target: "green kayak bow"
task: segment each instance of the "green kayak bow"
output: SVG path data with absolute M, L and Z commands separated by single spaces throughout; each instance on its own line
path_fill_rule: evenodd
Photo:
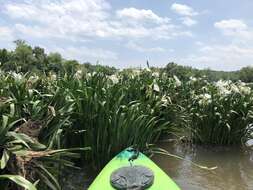
M 128 148 L 120 153 L 111 160 L 104 168 L 96 178 L 88 189 L 89 190 L 118 190 L 122 189 L 128 190 L 132 189 L 145 190 L 143 189 L 152 190 L 181 190 L 172 179 L 164 172 L 151 160 L 148 157 L 141 153 L 131 150 L 131 148 Z

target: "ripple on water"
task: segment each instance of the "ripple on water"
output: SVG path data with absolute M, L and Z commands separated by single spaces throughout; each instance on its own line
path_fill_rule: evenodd
M 165 149 L 174 154 L 179 155 L 187 159 L 199 164 L 210 167 L 217 166 L 219 167 L 213 171 L 207 171 L 196 167 L 186 161 L 177 160 L 173 158 L 161 156 L 156 156 L 152 159 L 170 176 L 171 176 L 182 189 L 193 190 L 201 190 L 205 189 L 212 190 L 253 190 L 253 161 L 249 158 L 251 158 L 253 154 L 252 152 L 248 153 L 243 152 L 239 147 L 228 148 L 220 147 L 195 147 L 192 149 L 190 149 L 181 145 L 173 145 L 170 143 L 163 143 L 159 145 Z

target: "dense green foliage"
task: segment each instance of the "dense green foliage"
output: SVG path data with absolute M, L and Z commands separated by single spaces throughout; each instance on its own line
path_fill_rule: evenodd
M 111 76 L 101 72 L 89 74 L 78 72 L 72 76 L 67 76 L 61 77 L 57 75 L 24 75 L 13 72 L 7 74 L 2 71 L 0 79 L 1 89 L 0 93 L 2 114 L 9 117 L 16 122 L 1 133 L 2 137 L 1 145 L 9 148 L 1 150 L 2 159 L 5 159 L 6 151 L 15 157 L 25 158 L 24 168 L 34 168 L 31 173 L 23 171 L 19 172 L 15 170 L 6 164 L 7 168 L 0 171 L 4 174 L 19 174 L 34 182 L 38 179 L 42 179 L 39 185 L 46 183 L 49 188 L 54 188 L 58 189 L 59 185 L 54 176 L 58 176 L 59 174 L 50 175 L 50 168 L 54 167 L 60 168 L 65 165 L 72 166 L 71 160 L 63 160 L 62 154 L 65 156 L 77 156 L 72 153 L 66 153 L 74 148 L 83 150 L 86 147 L 91 147 L 91 151 L 81 151 L 82 156 L 81 163 L 86 164 L 88 163 L 96 169 L 100 169 L 118 152 L 126 147 L 133 145 L 137 145 L 143 151 L 157 141 L 162 132 L 168 132 L 175 128 L 183 126 L 186 122 L 184 110 L 179 106 L 172 103 L 166 91 L 160 91 L 158 84 L 163 81 L 147 70 L 139 74 L 131 75 L 124 73 Z M 17 151 L 12 147 L 17 144 L 22 149 Z M 48 161 L 51 162 L 51 167 L 46 169 Z M 7 120 L 3 116 L 3 124 L 6 125 Z M 52 170 L 53 173 L 62 171 L 61 170 Z M 48 160 L 44 157 L 53 157 Z M 6 163 L 11 160 L 7 158 Z M 14 137 L 9 137 L 11 133 Z M 54 159 L 58 160 L 54 164 Z M 13 146 L 10 143 L 15 142 Z
M 94 72 L 103 72 L 108 74 L 112 74 L 116 72 L 116 69 L 112 67 L 106 66 L 97 65 L 93 65 L 89 63 L 80 64 L 77 60 L 69 60 L 63 59 L 59 53 L 51 53 L 47 54 L 43 48 L 36 46 L 32 47 L 22 40 L 15 41 L 16 47 L 13 51 L 9 51 L 5 49 L 0 49 L 0 56 L 1 70 L 8 72 L 10 71 L 14 71 L 18 73 L 21 72 L 23 73 L 32 72 L 45 74 L 54 73 L 62 76 L 66 74 L 73 74 L 78 70 Z
M 65 105 L 58 106 L 54 106 L 54 96 L 51 94 L 46 94 L 46 84 L 44 80 L 31 76 L 26 75 L 22 76 L 15 73 L 6 74 L 0 73 L 0 85 L 1 89 L 0 94 L 0 114 L 1 112 L 0 142 L 1 164 L 0 175 L 3 174 L 2 179 L 8 178 L 13 181 L 19 184 L 21 183 L 21 178 L 14 177 L 17 175 L 24 177 L 29 180 L 35 182 L 40 179 L 38 186 L 39 189 L 60 189 L 60 186 L 56 178 L 60 175 L 62 167 L 67 166 L 71 167 L 75 165 L 69 159 L 73 157 L 76 158 L 79 154 L 70 153 L 71 150 L 86 150 L 84 149 L 62 149 L 60 138 L 62 135 L 60 129 L 68 125 L 67 116 L 59 114 Z M 13 184 L 5 183 L 0 185 L 2 189 L 5 185 L 7 189 L 17 189 Z M 47 135 L 43 135 L 43 131 L 48 128 L 52 129 Z
M 230 81 L 220 81 L 213 83 L 208 82 L 205 80 L 198 79 L 193 79 L 183 85 L 189 86 L 190 92 L 189 97 L 190 101 L 187 102 L 185 106 L 191 119 L 190 129 L 191 133 L 191 141 L 198 144 L 219 145 L 237 145 L 241 143 L 246 134 L 246 127 L 253 122 L 253 94 L 251 88 L 246 85 L 245 83 L 239 82 L 234 83 Z M 198 83 L 202 83 L 200 87 Z
M 87 165 L 92 166 L 95 170 L 99 170 L 117 153 L 128 146 L 137 145 L 141 151 L 150 150 L 160 137 L 176 138 L 196 144 L 217 145 L 238 145 L 249 138 L 253 138 L 252 128 L 248 127 L 253 121 L 253 92 L 249 85 L 238 80 L 250 81 L 251 68 L 243 69 L 237 72 L 219 72 L 207 70 L 199 70 L 181 66 L 171 63 L 166 68 L 128 69 L 121 71 L 114 68 L 88 64 L 81 65 L 76 61 L 63 59 L 60 54 L 54 53 L 47 55 L 42 48 L 37 47 L 33 48 L 22 41 L 16 41 L 17 46 L 14 51 L 0 50 L 1 67 L 0 74 L 0 167 L 0 187 L 5 190 L 18 189 L 17 184 L 30 189 L 38 188 L 43 190 L 52 189 L 61 189 L 61 173 L 63 168 Z
M 201 77 L 205 76 L 205 78 L 209 81 L 228 80 L 236 81 L 240 80 L 244 82 L 253 82 L 253 68 L 249 66 L 237 71 L 216 71 L 208 69 L 199 70 L 188 66 L 183 66 L 176 64 L 172 62 L 167 65 L 164 69 L 160 69 L 167 73 L 171 76 L 176 75 L 181 80 L 187 80 L 191 77 Z

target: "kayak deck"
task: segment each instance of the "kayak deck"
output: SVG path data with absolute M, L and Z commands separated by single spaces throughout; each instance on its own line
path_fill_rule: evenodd
M 104 168 L 96 178 L 88 189 L 89 190 L 116 190 L 111 186 L 110 181 L 110 177 L 113 171 L 114 171 L 119 168 L 130 165 L 128 160 L 132 155 L 133 153 L 126 150 L 124 150 L 112 159 Z M 139 165 L 147 167 L 153 171 L 154 173 L 154 181 L 153 185 L 147 190 L 180 190 L 180 189 L 170 177 L 164 172 L 151 160 L 146 156 L 143 154 L 141 152 L 136 160 L 134 160 L 133 165 Z

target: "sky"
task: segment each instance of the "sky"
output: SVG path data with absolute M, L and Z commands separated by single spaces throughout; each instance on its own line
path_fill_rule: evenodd
M 119 68 L 134 67 L 145 67 L 148 59 L 150 66 L 163 67 L 168 63 L 173 62 L 198 68 L 208 68 L 216 70 L 237 70 L 245 66 L 253 65 L 253 0 L 173 0 L 55 0 L 0 0 L 0 48 L 14 49 L 13 41 L 17 39 L 23 39 L 33 46 L 39 46 L 45 48 L 46 52 L 60 52 L 65 59 L 75 59 L 81 62 L 99 63 Z

